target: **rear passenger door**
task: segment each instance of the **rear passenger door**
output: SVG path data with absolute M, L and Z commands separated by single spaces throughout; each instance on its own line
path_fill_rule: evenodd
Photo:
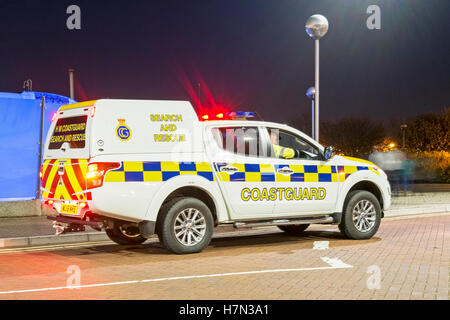
M 212 126 L 207 128 L 209 139 L 207 147 L 209 157 L 214 166 L 215 174 L 229 210 L 232 219 L 237 220 L 259 218 L 263 215 L 269 216 L 273 213 L 274 203 L 275 202 L 261 196 L 262 188 L 267 190 L 273 187 L 275 178 L 273 168 L 268 158 L 264 156 L 267 154 L 267 147 L 262 144 L 260 128 L 256 126 Z

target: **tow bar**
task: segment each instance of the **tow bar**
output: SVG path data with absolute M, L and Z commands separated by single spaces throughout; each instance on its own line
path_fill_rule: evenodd
M 57 216 L 47 216 L 47 220 L 48 219 L 53 221 L 53 228 L 55 228 L 55 234 L 58 236 L 66 233 L 81 232 L 85 231 L 85 227 L 86 225 L 91 227 L 95 230 L 100 231 L 103 227 L 103 223 L 99 221 L 93 220 L 82 220 L 73 218 Z

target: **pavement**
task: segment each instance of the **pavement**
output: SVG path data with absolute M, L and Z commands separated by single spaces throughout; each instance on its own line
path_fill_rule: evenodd
M 249 300 L 264 299 L 350 299 L 449 300 L 450 236 L 450 213 L 428 213 L 417 216 L 404 216 L 388 217 L 384 219 L 377 234 L 369 240 L 350 240 L 342 238 L 335 225 L 313 225 L 301 236 L 290 236 L 273 227 L 242 231 L 216 233 L 209 247 L 199 254 L 177 255 L 168 253 L 155 238 L 141 245 L 120 246 L 107 241 L 55 246 L 0 249 L 0 299 L 12 300 L 21 299 L 184 299 L 193 300 L 214 299 Z
M 18 247 L 29 246 L 59 244 L 109 240 L 104 232 L 98 232 L 86 226 L 86 232 L 76 233 L 71 233 L 59 236 L 55 236 L 55 231 L 52 226 L 52 222 L 44 216 L 37 216 L 33 217 L 0 218 L 0 248 Z M 440 185 L 430 190 L 430 185 L 415 185 L 413 189 L 424 191 L 405 194 L 400 194 L 392 198 L 392 204 L 390 209 L 385 212 L 385 217 L 389 217 L 407 215 L 416 215 L 420 214 L 450 212 L 450 185 Z M 235 232 L 236 230 L 229 226 L 220 226 L 214 232 Z

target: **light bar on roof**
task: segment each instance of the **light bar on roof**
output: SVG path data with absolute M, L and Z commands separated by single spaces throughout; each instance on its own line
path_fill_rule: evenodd
M 221 113 L 223 112 L 213 115 L 215 114 L 205 114 L 200 117 L 202 121 L 215 120 L 244 120 L 248 118 L 251 118 L 255 116 L 254 112 L 234 111 L 236 112 Z
M 255 116 L 254 112 L 242 111 L 237 111 L 233 112 L 230 112 L 229 115 L 232 118 L 250 118 Z

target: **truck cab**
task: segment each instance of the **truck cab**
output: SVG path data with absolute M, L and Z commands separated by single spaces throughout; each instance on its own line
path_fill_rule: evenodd
M 41 174 L 42 202 L 55 212 L 52 218 L 59 233 L 80 230 L 86 225 L 105 231 L 112 240 L 120 244 L 139 244 L 155 234 L 167 249 L 175 253 L 190 253 L 202 251 L 210 242 L 214 229 L 217 225 L 230 224 L 237 228 L 267 225 L 274 225 L 291 234 L 301 234 L 310 224 L 319 223 L 337 224 L 345 237 L 356 239 L 369 239 L 378 229 L 384 212 L 390 205 L 390 187 L 384 172 L 374 164 L 366 160 L 334 155 L 331 147 L 324 147 L 299 130 L 282 124 L 249 120 L 252 114 L 248 112 L 198 116 L 190 103 L 185 101 L 121 100 L 104 99 L 64 106 L 56 113 L 49 131 Z

